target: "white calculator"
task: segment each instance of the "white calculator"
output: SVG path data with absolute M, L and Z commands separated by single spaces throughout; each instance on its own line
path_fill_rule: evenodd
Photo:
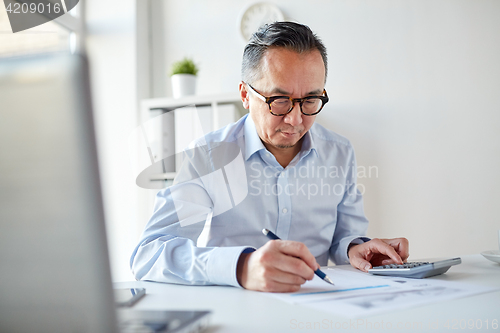
M 394 276 L 412 278 L 425 278 L 445 273 L 451 266 L 461 264 L 461 258 L 453 258 L 435 262 L 409 262 L 401 265 L 395 264 L 374 267 L 368 271 L 371 274 L 377 275 Z

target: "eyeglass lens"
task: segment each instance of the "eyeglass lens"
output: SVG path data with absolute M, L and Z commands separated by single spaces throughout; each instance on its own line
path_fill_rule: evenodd
M 289 112 L 293 108 L 292 101 L 286 98 L 279 98 L 275 100 L 270 104 L 271 107 L 271 111 L 275 114 L 281 115 Z M 303 101 L 301 106 L 303 114 L 311 114 L 315 113 L 321 109 L 323 102 L 320 98 L 310 98 Z

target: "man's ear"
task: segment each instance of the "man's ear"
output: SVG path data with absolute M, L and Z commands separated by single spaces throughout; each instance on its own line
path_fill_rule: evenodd
M 241 98 L 243 105 L 243 106 L 245 109 L 249 109 L 249 92 L 248 92 L 246 84 L 244 82 L 240 82 L 239 85 L 240 98 Z

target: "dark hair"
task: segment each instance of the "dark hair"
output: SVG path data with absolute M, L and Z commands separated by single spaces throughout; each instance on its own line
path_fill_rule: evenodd
M 327 54 L 326 49 L 321 41 L 311 30 L 308 26 L 292 22 L 274 22 L 276 23 L 267 24 L 259 28 L 259 30 L 253 34 L 245 48 L 243 55 L 242 68 L 241 72 L 243 81 L 247 83 L 252 84 L 261 77 L 261 60 L 267 50 L 273 47 L 282 47 L 300 53 L 318 50 L 322 57 L 325 68 L 325 81 L 327 72 Z

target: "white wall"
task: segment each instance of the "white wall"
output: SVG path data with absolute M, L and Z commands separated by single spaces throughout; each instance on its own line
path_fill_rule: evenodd
M 373 237 L 405 236 L 410 239 L 412 258 L 448 256 L 476 253 L 497 247 L 496 230 L 500 228 L 497 205 L 500 200 L 500 139 L 500 61 L 500 2 L 495 0 L 343 0 L 328 1 L 276 0 L 277 4 L 288 18 L 309 25 L 324 41 L 329 51 L 330 74 L 326 87 L 332 100 L 318 118 L 318 122 L 348 137 L 355 145 L 359 166 L 378 168 L 370 178 L 361 178 L 360 182 L 365 186 L 365 211 L 371 222 L 368 234 Z M 239 70 L 244 43 L 238 33 L 238 18 L 244 8 L 255 1 L 238 1 L 165 0 L 156 2 L 157 10 L 154 18 L 154 61 L 153 94 L 158 97 L 171 94 L 166 72 L 172 63 L 187 55 L 193 57 L 200 67 L 198 94 L 236 91 L 240 77 Z

